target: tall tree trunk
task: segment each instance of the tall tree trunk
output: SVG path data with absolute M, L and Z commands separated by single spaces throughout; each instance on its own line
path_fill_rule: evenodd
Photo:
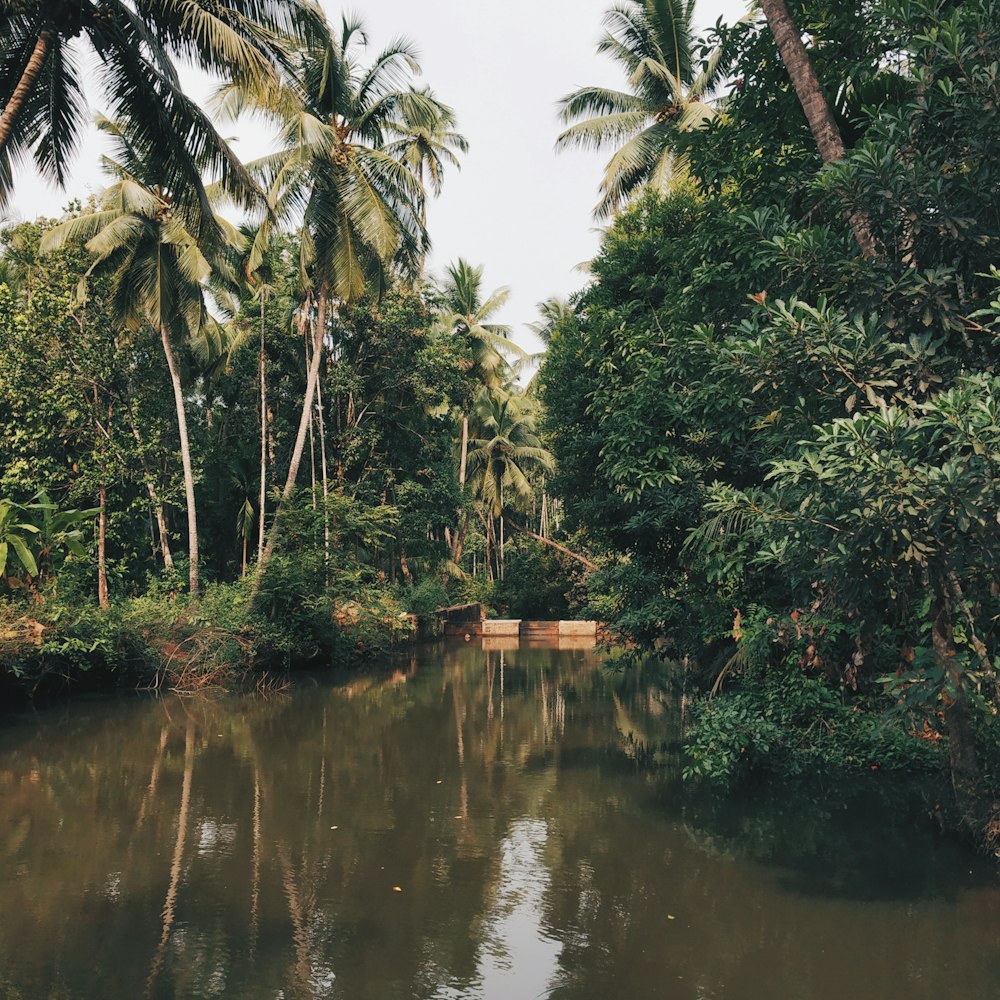
M 502 582 L 505 578 L 505 526 L 502 506 L 503 502 L 503 492 L 501 483 L 500 497 L 501 507 L 501 511 L 499 515 L 499 575 Z
M 451 561 L 459 568 L 467 526 L 468 514 L 460 509 L 451 547 Z M 469 418 L 467 412 L 463 412 L 459 474 L 459 487 L 464 491 L 467 475 L 468 442 L 469 434 Z
M 976 836 L 981 836 L 988 811 L 983 794 L 982 775 L 976 751 L 968 702 L 962 673 L 957 664 L 953 632 L 953 605 L 949 595 L 947 582 L 942 580 L 931 609 L 932 623 L 932 642 L 936 658 L 945 671 L 951 690 L 945 702 L 944 719 L 947 730 L 950 770 L 957 803 L 962 815 L 963 824 Z
M 267 451 L 268 419 L 266 380 L 265 327 L 265 300 L 262 293 L 260 311 L 259 371 L 261 439 L 260 444 L 260 477 L 257 559 L 262 560 L 265 542 L 265 522 L 268 455 Z
M 312 505 L 313 511 L 317 509 L 315 444 L 314 427 L 314 411 L 310 408 L 308 433 L 310 461 L 310 474 Z M 307 369 L 311 369 L 310 343 L 315 334 L 309 321 L 303 325 L 304 349 Z M 319 381 L 317 377 L 317 390 L 319 386 Z
M 32 52 L 10 99 L 0 116 L 0 152 L 6 147 L 12 133 L 15 121 L 44 66 L 52 40 L 51 31 L 45 30 L 39 34 Z
M 106 530 L 107 524 L 106 501 L 106 488 L 102 485 L 99 489 L 98 544 L 98 601 L 100 609 L 106 609 L 109 605 L 109 596 L 107 574 L 106 551 Z
M 161 340 L 169 371 L 173 389 L 179 432 L 185 487 L 187 512 L 189 552 L 189 590 L 192 597 L 197 597 L 199 592 L 199 560 L 197 526 L 195 491 L 184 400 L 179 371 L 175 359 L 168 329 L 165 323 L 160 325 Z
M 151 481 L 147 479 L 146 485 L 154 511 L 160 542 L 160 547 L 165 569 L 171 571 L 175 568 L 170 547 L 168 530 L 165 517 L 163 505 Z
M 106 488 L 102 482 L 98 490 L 99 509 L 98 522 L 98 588 L 98 604 L 101 609 L 106 609 L 109 605 L 106 557 L 107 505 Z M 106 440 L 110 438 L 110 432 L 112 420 L 112 408 L 109 402 L 107 428 L 102 428 L 100 417 L 100 401 L 98 384 L 95 380 L 93 384 L 94 424 L 102 434 L 100 450 L 102 474 L 107 451 Z
M 451 559 L 455 566 L 459 567 L 463 552 L 465 538 L 467 533 L 468 523 L 468 516 L 467 511 L 463 510 L 459 512 L 459 520 L 455 531 L 452 536 L 451 553 Z
M 320 447 L 322 486 L 322 493 L 324 504 L 324 542 L 325 562 L 329 564 L 331 543 L 328 506 L 329 498 L 327 451 L 325 433 L 325 424 L 321 383 L 323 379 L 320 377 L 317 382 L 316 393 L 318 424 Z
M 463 413 L 459 478 L 460 487 L 464 489 L 466 481 L 468 447 L 469 425 L 468 412 Z
M 785 0 L 759 0 L 761 6 L 824 163 L 829 163 L 841 160 L 846 152 L 843 140 L 801 37 L 788 10 Z M 862 211 L 848 210 L 848 218 L 857 243 L 865 256 L 878 256 L 878 249 L 869 218 Z
M 325 333 L 329 295 L 329 285 L 325 283 L 319 288 L 318 305 L 318 319 L 314 333 L 313 354 L 307 376 L 306 388 L 298 430 L 282 495 L 271 525 L 262 559 L 258 561 L 252 592 L 252 598 L 258 594 L 263 571 L 273 553 L 279 534 L 282 509 L 294 490 L 309 428 L 322 354 L 323 341 Z
M 310 475 L 312 506 L 313 511 L 317 510 L 317 491 L 316 487 L 317 483 L 316 471 L 315 448 L 314 425 L 313 412 L 310 413 L 308 434 L 309 440 L 310 466 Z
M 487 572 L 487 577 L 491 582 L 493 579 L 493 567 L 491 549 L 491 519 L 484 517 L 483 521 L 484 529 L 484 561 Z

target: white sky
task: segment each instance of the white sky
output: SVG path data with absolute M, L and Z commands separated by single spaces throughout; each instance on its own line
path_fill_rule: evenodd
M 524 325 L 537 319 L 535 304 L 553 295 L 568 295 L 586 280 L 574 267 L 594 256 L 600 240 L 591 218 L 603 165 L 610 154 L 570 150 L 555 154 L 553 145 L 560 128 L 555 106 L 559 98 L 580 86 L 592 84 L 621 87 L 624 82 L 612 62 L 594 51 L 609 0 L 508 0 L 496 5 L 477 0 L 369 0 L 346 8 L 360 10 L 367 25 L 371 55 L 400 34 L 418 45 L 424 81 L 457 110 L 459 129 L 471 142 L 460 172 L 449 171 L 442 196 L 429 207 L 429 228 L 433 244 L 429 267 L 436 272 L 459 256 L 484 265 L 487 290 L 503 284 L 511 287 L 513 296 L 498 319 L 514 326 L 516 339 L 531 350 L 537 346 Z M 42 215 L 58 216 L 70 196 L 84 196 L 105 186 L 97 164 L 101 141 L 92 135 L 82 148 L 67 192 L 52 188 L 28 170 L 22 171 L 10 204 L 13 216 L 24 219 Z M 746 0 L 698 0 L 698 22 L 710 26 L 720 17 L 731 22 L 746 13 Z M 237 152 L 247 160 L 267 150 L 267 138 L 257 125 L 235 130 Z M 208 82 L 191 73 L 191 93 L 201 100 Z M 342 6 L 323 0 L 329 18 L 338 19 Z

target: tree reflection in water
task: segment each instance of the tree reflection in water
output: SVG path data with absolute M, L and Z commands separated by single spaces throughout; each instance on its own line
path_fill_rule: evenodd
M 916 828 L 899 800 L 890 814 L 835 808 L 828 798 L 801 795 L 733 804 L 694 801 L 679 784 L 679 737 L 686 696 L 669 670 L 655 664 L 616 674 L 592 650 L 425 648 L 377 673 L 302 681 L 283 697 L 93 703 L 4 725 L 0 740 L 0 997 L 207 997 L 272 998 L 659 997 L 795 998 L 989 996 L 1000 992 L 1000 894 L 995 879 L 963 853 Z

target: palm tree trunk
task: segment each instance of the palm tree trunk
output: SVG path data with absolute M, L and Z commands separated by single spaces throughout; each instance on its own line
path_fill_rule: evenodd
M 499 572 L 500 580 L 503 581 L 505 577 L 505 528 L 503 510 L 503 485 L 501 481 L 500 492 L 500 502 L 501 508 L 499 516 Z
M 316 469 L 315 445 L 313 413 L 311 411 L 309 419 L 309 427 L 308 431 L 309 441 L 310 463 L 310 474 L 312 505 L 313 512 L 317 510 Z
M 463 554 L 464 543 L 467 532 L 468 520 L 468 514 L 464 511 L 460 513 L 458 525 L 453 536 L 452 552 L 451 550 L 452 561 L 456 566 L 460 566 L 460 562 Z
M 459 481 L 460 489 L 464 490 L 467 472 L 469 426 L 468 412 L 463 412 L 459 475 Z M 460 562 L 466 529 L 467 515 L 460 510 L 458 523 L 453 538 L 453 543 L 451 549 L 451 560 L 457 567 Z
M 12 95 L 0 118 L 0 152 L 5 148 L 12 133 L 15 121 L 28 96 L 41 72 L 48 54 L 52 38 L 51 32 L 47 30 L 39 34 L 32 52 Z
M 106 564 L 106 537 L 107 521 L 106 504 L 107 498 L 105 486 L 102 482 L 98 490 L 99 507 L 98 526 L 98 604 L 101 609 L 105 609 L 109 606 Z M 107 436 L 110 435 L 112 408 L 109 403 L 107 428 L 102 428 L 99 413 L 100 407 L 99 390 L 96 380 L 93 385 L 94 419 L 95 426 Z M 102 439 L 99 452 L 101 457 L 101 466 L 103 467 L 107 449 L 104 439 Z
M 459 476 L 459 481 L 460 487 L 464 489 L 466 478 L 467 467 L 468 445 L 469 420 L 467 411 L 463 415 L 461 445 L 461 450 Z
M 493 579 L 493 570 L 491 550 L 490 518 L 483 518 L 484 530 L 484 562 L 487 573 L 487 577 L 491 582 Z
M 195 492 L 184 399 L 179 372 L 174 355 L 167 324 L 160 324 L 161 340 L 169 371 L 173 389 L 179 432 L 186 498 L 189 548 L 189 590 L 192 597 L 197 597 L 199 590 L 199 560 Z
M 154 510 L 159 536 L 161 553 L 164 561 L 164 568 L 169 571 L 173 571 L 174 565 L 169 542 L 169 536 L 163 506 L 150 480 L 147 479 L 147 488 Z
M 107 524 L 106 501 L 106 488 L 102 485 L 99 489 L 98 545 L 98 601 L 100 609 L 106 609 L 109 605 L 109 598 L 106 557 L 106 528 Z
M 321 381 L 321 377 L 317 380 L 316 395 L 321 464 L 322 488 L 322 494 L 324 502 L 324 542 L 325 562 L 329 564 L 330 554 L 330 530 L 328 508 L 329 496 L 327 455 L 325 433 L 325 425 Z
M 259 370 L 261 440 L 260 438 L 260 477 L 257 558 L 260 562 L 263 555 L 265 540 L 265 529 L 267 466 L 268 462 L 267 445 L 268 424 L 267 411 L 265 332 L 265 300 L 262 293 L 260 311 Z
M 788 10 L 785 0 L 759 0 L 761 6 L 824 163 L 829 163 L 841 160 L 846 152 L 843 140 L 801 37 Z M 878 250 L 869 219 L 865 213 L 849 209 L 848 218 L 857 243 L 865 256 L 878 256 Z
M 264 567 L 271 557 L 279 535 L 282 509 L 295 487 L 311 419 L 313 401 L 317 385 L 325 331 L 329 296 L 329 285 L 325 283 L 319 288 L 318 305 L 318 318 L 314 334 L 313 353 L 307 377 L 306 388 L 298 430 L 280 503 L 273 519 L 262 559 L 258 561 L 252 592 L 252 598 L 258 593 Z

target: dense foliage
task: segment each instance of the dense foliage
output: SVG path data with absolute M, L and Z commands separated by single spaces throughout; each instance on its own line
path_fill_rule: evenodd
M 996 717 L 1000 703 L 997 671 L 998 408 L 997 293 L 1000 59 L 1000 20 L 992 4 L 883 1 L 852 4 L 791 3 L 848 147 L 843 160 L 822 167 L 765 22 L 721 30 L 736 82 L 720 117 L 683 139 L 693 182 L 661 199 L 650 191 L 611 226 L 574 316 L 557 329 L 541 378 L 567 516 L 609 554 L 591 582 L 593 607 L 643 648 L 657 646 L 700 665 L 716 697 L 701 710 L 691 746 L 691 773 L 733 775 L 760 767 L 911 766 L 946 735 L 961 812 L 974 828 L 996 838 Z M 876 239 L 877 253 L 858 254 L 858 218 Z

